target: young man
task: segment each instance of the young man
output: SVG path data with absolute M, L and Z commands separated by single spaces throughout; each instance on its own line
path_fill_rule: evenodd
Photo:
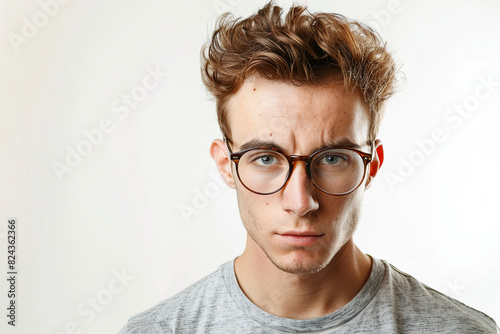
M 270 3 L 249 18 L 236 20 L 223 15 L 204 53 L 203 64 L 203 82 L 216 98 L 218 117 L 224 140 L 217 139 L 212 143 L 211 154 L 225 182 L 236 190 L 241 218 L 247 231 L 247 243 L 243 254 L 177 295 L 130 320 L 121 333 L 410 333 L 497 333 L 496 323 L 488 316 L 426 286 L 383 261 L 368 256 L 357 248 L 352 238 L 359 221 L 365 191 L 372 183 L 384 160 L 382 143 L 377 137 L 384 101 L 392 94 L 395 74 L 394 62 L 377 35 L 367 27 L 336 14 L 311 14 L 301 7 L 292 7 L 285 16 L 280 8 Z

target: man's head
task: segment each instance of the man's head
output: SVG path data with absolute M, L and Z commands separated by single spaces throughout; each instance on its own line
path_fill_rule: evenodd
M 313 273 L 325 268 L 347 243 L 351 243 L 361 213 L 364 191 L 370 184 L 384 160 L 381 142 L 376 139 L 383 103 L 392 93 L 394 77 L 394 63 L 377 36 L 369 29 L 335 14 L 310 14 L 300 7 L 292 7 L 283 21 L 280 8 L 269 3 L 255 15 L 245 20 L 231 20 L 226 15 L 220 20 L 204 58 L 204 82 L 216 98 L 219 122 L 227 143 L 217 140 L 212 143 L 211 152 L 221 174 L 228 185 L 236 189 L 241 217 L 249 236 L 246 250 L 264 261 L 268 259 L 279 269 L 292 273 Z M 319 150 L 336 154 L 317 155 L 306 164 L 306 159 L 296 161 L 289 165 L 281 157 L 288 155 L 310 156 Z M 360 184 L 347 193 L 342 193 L 339 179 L 347 179 L 359 176 Z M 249 148 L 266 148 L 265 155 L 256 155 L 254 149 L 232 162 L 230 152 L 242 152 Z M 362 174 L 350 172 L 348 167 L 363 165 Z M 275 192 L 260 189 L 273 190 L 275 184 L 284 186 Z M 242 175 L 242 164 L 247 164 L 246 174 Z

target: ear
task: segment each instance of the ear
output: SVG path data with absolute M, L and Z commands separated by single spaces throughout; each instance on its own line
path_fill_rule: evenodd
M 232 162 L 228 155 L 229 153 L 225 144 L 221 139 L 217 139 L 212 142 L 210 149 L 210 154 L 216 165 L 218 170 L 226 184 L 230 187 L 234 189 L 235 187 L 235 183 L 232 170 Z
M 380 139 L 376 139 L 374 143 L 374 148 L 375 148 L 371 163 L 369 165 L 369 174 L 365 185 L 365 189 L 369 188 L 373 180 L 382 166 L 384 159 L 384 152 L 382 143 Z

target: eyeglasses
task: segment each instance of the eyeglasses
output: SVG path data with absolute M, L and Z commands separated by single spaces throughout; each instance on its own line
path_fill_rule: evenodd
M 307 174 L 312 183 L 320 190 L 327 194 L 338 196 L 346 195 L 356 190 L 364 180 L 366 172 L 366 166 L 372 161 L 373 147 L 372 142 L 372 155 L 355 149 L 346 147 L 338 147 L 324 148 L 316 151 L 309 156 L 289 155 L 276 148 L 256 147 L 233 153 L 226 138 L 224 138 L 230 154 L 230 158 L 235 164 L 238 177 L 243 186 L 251 192 L 262 195 L 269 195 L 280 191 L 287 183 L 291 176 L 293 169 L 293 163 L 297 161 L 305 161 Z

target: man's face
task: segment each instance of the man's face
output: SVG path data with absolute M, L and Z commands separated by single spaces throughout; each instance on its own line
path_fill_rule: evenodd
M 361 211 L 364 191 L 372 177 L 369 170 L 362 185 L 353 193 L 343 196 L 334 196 L 323 193 L 313 185 L 307 176 L 305 162 L 296 162 L 291 177 L 285 187 L 278 192 L 270 195 L 258 195 L 247 190 L 238 180 L 234 164 L 229 160 L 220 158 L 218 166 L 229 185 L 236 188 L 241 218 L 251 240 L 247 243 L 247 251 L 252 251 L 266 260 L 266 256 L 274 265 L 284 271 L 292 273 L 313 273 L 325 268 L 339 251 L 352 237 L 357 225 Z M 255 77 L 246 81 L 240 89 L 229 101 L 228 123 L 231 130 L 231 144 L 233 152 L 241 151 L 241 146 L 251 142 L 271 143 L 290 155 L 309 155 L 319 149 L 334 145 L 348 146 L 370 153 L 369 132 L 369 112 L 358 89 L 350 93 L 344 92 L 342 82 L 334 81 L 321 85 L 307 85 L 299 87 L 287 83 Z M 297 237 L 298 233 L 307 236 Z

